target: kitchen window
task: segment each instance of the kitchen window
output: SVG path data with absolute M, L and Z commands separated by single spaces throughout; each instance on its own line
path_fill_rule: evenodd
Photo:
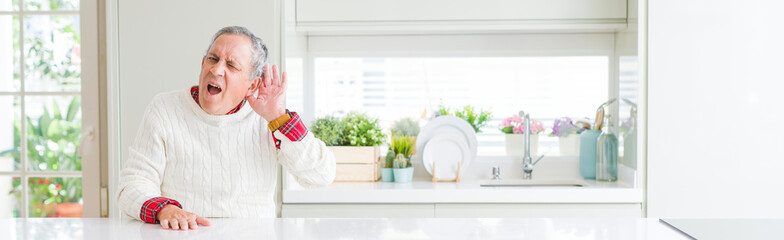
M 291 69 L 304 69 L 304 73 L 295 72 L 294 76 L 303 75 L 300 81 L 290 81 L 288 106 L 302 106 L 310 116 L 319 117 L 344 114 L 350 111 L 361 111 L 380 118 L 383 128 L 388 129 L 395 120 L 407 117 L 418 119 L 422 127 L 441 105 L 452 108 L 468 105 L 491 111 L 493 117 L 478 135 L 480 156 L 499 156 L 505 154 L 503 134 L 497 129 L 500 121 L 523 110 L 529 112 L 532 118 L 542 121 L 547 129 L 539 136 L 539 154 L 558 155 L 558 140 L 554 137 L 547 137 L 554 119 L 562 117 L 593 118 L 597 105 L 618 94 L 612 80 L 614 76 L 613 34 L 513 34 L 509 35 L 357 36 L 316 36 L 308 38 L 308 55 L 304 61 L 287 61 Z M 312 92 L 313 98 L 302 97 Z
M 84 204 L 98 202 L 98 166 L 97 151 L 84 149 L 98 149 L 97 145 L 88 147 L 96 139 L 98 118 L 97 107 L 97 25 L 96 0 L 0 0 L 0 112 L 4 113 L 0 119 L 0 218 L 15 217 L 77 217 L 89 212 L 96 212 L 100 204 Z M 86 138 L 82 138 L 84 129 L 88 129 Z

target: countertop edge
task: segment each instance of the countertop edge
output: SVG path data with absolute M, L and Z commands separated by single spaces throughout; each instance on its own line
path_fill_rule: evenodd
M 343 189 L 309 190 L 305 189 L 289 190 L 283 189 L 282 194 L 282 204 L 316 204 L 339 203 L 384 203 L 388 204 L 403 203 L 523 203 L 639 203 L 643 202 L 643 189 L 629 188 L 604 188 L 570 189 L 537 188 L 539 189 L 400 189 L 390 190 L 368 189 Z

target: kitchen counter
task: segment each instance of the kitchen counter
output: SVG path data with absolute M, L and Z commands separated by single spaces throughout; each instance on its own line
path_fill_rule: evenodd
M 618 182 L 609 183 L 592 180 L 586 180 L 589 186 L 581 187 L 480 187 L 479 184 L 487 180 L 465 180 L 461 182 L 442 182 L 434 183 L 427 178 L 419 178 L 410 183 L 376 182 L 336 182 L 325 187 L 309 189 L 303 188 L 288 181 L 282 192 L 283 203 L 449 203 L 641 203 L 643 199 L 643 193 L 641 189 L 631 187 Z
M 503 180 L 521 179 L 522 173 L 520 161 L 514 158 L 500 157 L 479 160 L 475 161 L 463 177 L 462 182 L 443 182 L 433 183 L 430 176 L 424 169 L 420 162 L 414 161 L 414 181 L 410 183 L 378 182 L 336 182 L 324 187 L 308 189 L 299 186 L 289 174 L 285 174 L 282 192 L 282 200 L 284 204 L 307 203 L 643 203 L 643 188 L 635 187 L 636 171 L 624 166 L 619 166 L 619 180 L 615 182 L 598 182 L 594 180 L 584 180 L 589 186 L 581 187 L 480 187 L 479 185 L 491 179 L 491 169 L 495 166 L 500 166 Z M 534 180 L 560 179 L 582 179 L 578 173 L 579 165 L 577 157 L 547 157 L 535 166 Z
M 690 239 L 655 219 L 636 218 L 566 219 L 537 218 L 523 219 L 446 219 L 424 218 L 394 219 L 210 219 L 212 226 L 202 226 L 195 230 L 182 231 L 164 230 L 158 224 L 148 224 L 133 220 L 121 220 L 89 218 L 32 218 L 28 219 L 0 219 L 0 234 L 6 239 L 192 239 L 389 239 L 607 239 Z

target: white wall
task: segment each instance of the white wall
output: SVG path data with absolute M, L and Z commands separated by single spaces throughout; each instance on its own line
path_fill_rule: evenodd
M 784 84 L 781 70 L 784 66 L 784 31 L 782 27 L 784 3 L 776 1 L 760 1 L 703 0 L 697 1 L 659 0 L 649 2 L 648 75 L 649 112 L 648 187 L 648 217 L 784 217 L 784 181 L 781 176 L 784 171 L 784 106 L 784 95 L 780 92 Z
M 186 1 L 165 1 L 143 0 L 126 1 L 112 0 L 108 12 L 117 11 L 117 41 L 109 44 L 117 46 L 118 65 L 118 79 L 108 79 L 116 82 L 118 96 L 108 96 L 119 98 L 119 138 L 122 157 L 127 156 L 128 147 L 134 139 L 138 130 L 138 126 L 145 109 L 152 97 L 159 93 L 176 90 L 184 90 L 198 83 L 198 76 L 202 57 L 211 40 L 213 34 L 222 27 L 233 25 L 245 26 L 263 40 L 270 51 L 270 63 L 280 63 L 280 21 L 279 0 L 239 0 L 217 1 L 198 0 Z M 110 169 L 112 175 L 116 175 L 118 169 Z M 111 158 L 116 164 L 122 159 Z M 109 139 L 114 142 L 119 139 Z M 109 124 L 116 125 L 116 121 Z
M 255 1 L 251 0 L 211 1 L 204 0 L 188 1 L 168 1 L 136 0 L 119 2 L 119 80 L 122 156 L 126 156 L 128 147 L 135 138 L 139 123 L 146 107 L 152 97 L 158 93 L 175 90 L 183 90 L 198 84 L 198 76 L 202 57 L 211 40 L 213 34 L 222 27 L 233 25 L 245 26 L 265 41 L 271 52 L 271 63 L 279 63 L 279 37 L 276 33 L 279 27 L 274 4 L 275 0 Z

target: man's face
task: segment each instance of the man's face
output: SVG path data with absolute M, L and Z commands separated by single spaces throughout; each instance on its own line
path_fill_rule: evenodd
M 251 85 L 255 86 L 254 81 L 249 79 L 252 68 L 250 62 L 252 46 L 251 41 L 248 37 L 242 35 L 228 34 L 223 34 L 216 39 L 209 51 L 202 61 L 199 85 L 199 102 L 202 108 L 208 113 L 214 115 L 221 115 L 225 114 L 238 105 L 244 97 L 252 93 Z

